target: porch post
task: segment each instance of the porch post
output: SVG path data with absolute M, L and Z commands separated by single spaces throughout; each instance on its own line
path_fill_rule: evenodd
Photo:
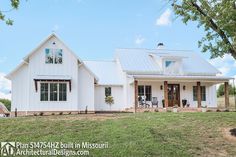
M 228 109 L 229 109 L 229 87 L 228 82 L 225 82 L 224 85 L 225 101 L 225 108 Z
M 138 112 L 137 111 L 138 101 L 138 81 L 136 80 L 134 80 L 134 97 L 135 101 L 134 108 L 134 113 Z
M 201 86 L 200 82 L 197 82 L 197 96 L 198 108 L 202 107 L 201 106 Z
M 166 81 L 164 81 L 164 103 L 165 101 L 164 105 L 165 103 L 165 108 L 169 107 L 168 106 L 168 82 Z

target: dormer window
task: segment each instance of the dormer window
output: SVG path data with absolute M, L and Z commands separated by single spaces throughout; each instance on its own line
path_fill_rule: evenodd
M 182 70 L 182 60 L 178 58 L 167 58 L 163 59 L 163 70 L 164 74 L 171 75 L 177 75 L 181 74 Z
M 165 66 L 166 68 L 170 67 L 170 66 L 175 64 L 175 61 L 171 61 L 167 60 L 169 61 L 165 61 Z
M 62 49 L 52 49 L 46 48 L 45 51 L 45 63 L 48 64 L 62 64 L 63 60 L 63 56 Z

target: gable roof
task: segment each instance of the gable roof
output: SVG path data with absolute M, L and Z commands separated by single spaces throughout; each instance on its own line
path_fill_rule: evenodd
M 162 73 L 162 69 L 158 63 L 156 59 L 169 58 L 175 58 L 182 59 L 182 68 L 184 75 L 215 75 L 221 72 L 213 66 L 208 62 L 195 53 L 191 51 L 179 50 L 156 49 L 117 49 L 116 52 L 116 56 L 119 60 L 123 70 L 127 72 L 127 73 L 136 74 L 160 74 Z
M 119 70 L 117 63 L 114 61 L 84 61 L 85 65 L 91 69 L 93 73 L 97 76 L 98 76 L 98 84 L 101 85 L 122 85 L 122 77 L 121 70 Z
M 94 76 L 96 80 L 98 79 L 96 75 L 85 65 L 84 64 L 82 60 L 65 44 L 55 33 L 50 34 L 46 39 L 45 39 L 34 49 L 27 55 L 23 58 L 23 60 L 15 69 L 5 76 L 8 79 L 10 79 L 12 74 L 13 74 L 23 66 L 23 65 L 28 64 L 30 56 L 31 56 L 35 53 L 36 53 L 38 49 L 42 47 L 49 40 L 54 37 L 61 42 L 63 46 L 67 48 L 78 61 L 78 64 L 83 64 L 85 66 L 86 70 L 88 70 L 90 74 Z

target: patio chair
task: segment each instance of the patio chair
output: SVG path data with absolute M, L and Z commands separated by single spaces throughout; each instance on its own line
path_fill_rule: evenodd
M 138 98 L 139 102 L 139 106 L 142 107 L 144 107 L 145 106 L 144 102 L 142 98 L 142 96 L 139 96 Z
M 153 107 L 154 106 L 158 107 L 158 101 L 157 97 L 152 97 L 152 103 L 151 101 L 152 105 L 152 109 Z
M 142 107 L 146 107 L 144 108 L 149 107 L 150 107 L 150 105 L 146 103 L 146 96 L 141 96 L 140 98 L 139 105 Z

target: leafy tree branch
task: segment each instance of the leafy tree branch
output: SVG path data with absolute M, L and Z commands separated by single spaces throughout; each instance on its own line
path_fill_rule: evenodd
M 7 24 L 8 25 L 13 25 L 13 20 L 9 18 L 6 18 L 5 14 L 8 12 L 10 12 L 10 11 L 18 9 L 20 2 L 20 0 L 10 0 L 11 6 L 12 8 L 6 11 L 0 10 L 0 20 L 1 20 Z
M 202 47 L 203 52 L 211 51 L 211 58 L 221 57 L 225 54 L 230 54 L 236 59 L 236 0 L 181 0 L 183 1 L 176 0 L 172 0 L 172 5 L 176 14 L 177 15 L 182 17 L 182 21 L 186 24 L 190 21 L 198 21 L 198 27 L 204 26 L 206 34 L 199 42 L 199 47 Z

